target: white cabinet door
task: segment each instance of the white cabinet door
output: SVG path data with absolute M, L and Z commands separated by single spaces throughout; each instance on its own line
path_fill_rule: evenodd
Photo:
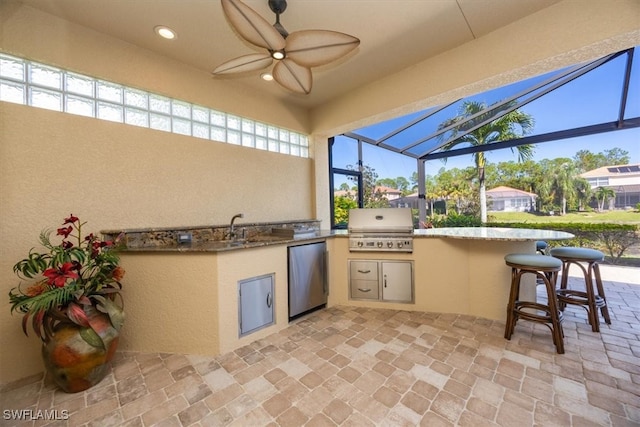
M 413 288 L 412 284 L 413 280 L 412 262 L 408 261 L 381 261 L 382 278 L 382 299 L 386 301 L 390 301 L 409 302 L 413 301 Z
M 242 336 L 274 323 L 274 274 L 271 274 L 244 280 L 238 282 L 239 290 L 239 309 L 240 331 L 239 335 Z

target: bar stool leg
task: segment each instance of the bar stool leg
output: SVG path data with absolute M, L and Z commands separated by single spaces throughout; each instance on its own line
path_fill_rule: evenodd
M 517 270 L 516 268 L 512 268 L 510 294 L 508 303 L 507 308 L 507 318 L 505 328 L 505 338 L 510 340 L 515 328 L 515 325 L 517 320 L 515 310 L 515 304 L 519 296 L 520 284 L 520 278 L 521 274 Z
M 568 281 L 568 271 L 569 273 L 570 264 L 568 261 L 562 260 L 562 277 L 560 287 L 561 290 L 565 290 L 567 289 Z M 559 300 L 558 302 L 559 310 L 564 311 L 566 307 L 566 303 L 562 302 L 564 301 Z
M 593 273 L 593 263 L 588 263 L 587 269 L 585 273 L 585 285 L 587 297 L 588 305 L 588 311 L 589 323 L 591 324 L 593 332 L 599 332 L 599 317 L 598 310 L 596 304 L 594 291 L 593 284 L 594 280 Z
M 599 308 L 602 314 L 606 324 L 611 324 L 611 321 L 606 300 L 606 298 L 603 286 L 599 268 L 599 263 L 593 263 L 592 268 L 595 274 L 595 278 L 597 289 L 597 293 L 600 298 L 604 301 L 604 305 Z M 597 318 L 597 312 L 596 315 Z
M 557 303 L 557 299 L 555 297 L 555 284 L 557 280 L 558 272 L 550 272 L 545 275 L 538 273 L 536 273 L 543 281 L 547 290 L 549 313 L 552 325 L 552 329 L 553 341 L 556 346 L 557 353 L 564 354 L 564 343 L 563 339 L 564 335 Z

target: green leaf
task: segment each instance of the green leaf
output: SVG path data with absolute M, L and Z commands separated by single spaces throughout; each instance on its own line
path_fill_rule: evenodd
M 105 350 L 104 343 L 102 339 L 93 329 L 89 327 L 90 328 L 81 328 L 80 333 L 81 337 L 89 344 L 94 347 Z
M 96 307 L 100 312 L 107 313 L 114 328 L 119 332 L 124 323 L 125 317 L 124 311 L 115 303 L 111 300 L 100 296 L 94 296 L 94 298 L 101 302 Z

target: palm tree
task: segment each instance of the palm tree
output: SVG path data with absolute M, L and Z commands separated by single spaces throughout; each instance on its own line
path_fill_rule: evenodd
M 440 130 L 458 123 L 462 124 L 453 129 L 450 136 L 453 140 L 442 147 L 443 150 L 452 150 L 456 145 L 464 144 L 476 147 L 507 140 L 516 139 L 528 134 L 533 130 L 534 120 L 532 116 L 516 109 L 489 123 L 465 134 L 466 130 L 474 127 L 492 117 L 491 110 L 485 103 L 474 101 L 466 101 L 461 105 L 458 116 L 444 122 L 439 126 Z M 486 157 L 484 151 L 473 154 L 479 182 L 481 221 L 487 223 L 487 209 L 485 179 L 485 173 Z M 534 149 L 532 145 L 521 145 L 516 147 L 519 161 L 524 161 L 532 158 Z M 515 104 L 511 102 L 499 108 L 508 110 Z M 469 118 L 477 114 L 479 115 L 469 120 Z M 464 134 L 456 139 L 454 138 L 460 134 Z
M 541 195 L 550 197 L 555 201 L 560 201 L 561 215 L 565 215 L 567 211 L 567 200 L 573 199 L 577 196 L 577 192 L 575 183 L 577 178 L 577 171 L 572 161 L 568 159 L 555 159 L 558 161 L 567 160 L 566 162 L 557 164 L 557 166 L 551 169 L 540 187 Z
M 598 187 L 596 190 L 596 196 L 599 203 L 599 207 L 602 212 L 603 212 L 606 201 L 615 197 L 615 192 L 613 189 L 606 187 Z

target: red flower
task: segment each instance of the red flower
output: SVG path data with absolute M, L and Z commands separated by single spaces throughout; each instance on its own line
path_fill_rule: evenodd
M 79 221 L 79 218 L 74 216 L 72 215 L 74 214 L 70 214 L 70 217 L 65 219 L 64 223 L 62 224 L 72 224 Z
M 67 250 L 73 247 L 74 246 L 73 243 L 65 240 L 66 241 L 63 241 L 61 245 L 63 249 Z
M 73 230 L 73 227 L 71 226 L 67 226 L 69 227 L 64 227 L 57 229 L 57 235 L 61 235 L 65 238 L 67 238 Z
M 43 273 L 44 276 L 47 277 L 49 285 L 57 287 L 64 287 L 67 279 L 76 279 L 80 276 L 74 271 L 74 265 L 72 262 L 68 262 L 61 265 L 58 269 L 52 268 L 46 269 Z
M 94 258 L 98 256 L 100 252 L 100 250 L 102 246 L 101 242 L 97 241 L 93 241 L 91 244 L 91 249 L 92 249 L 91 253 L 91 257 Z

